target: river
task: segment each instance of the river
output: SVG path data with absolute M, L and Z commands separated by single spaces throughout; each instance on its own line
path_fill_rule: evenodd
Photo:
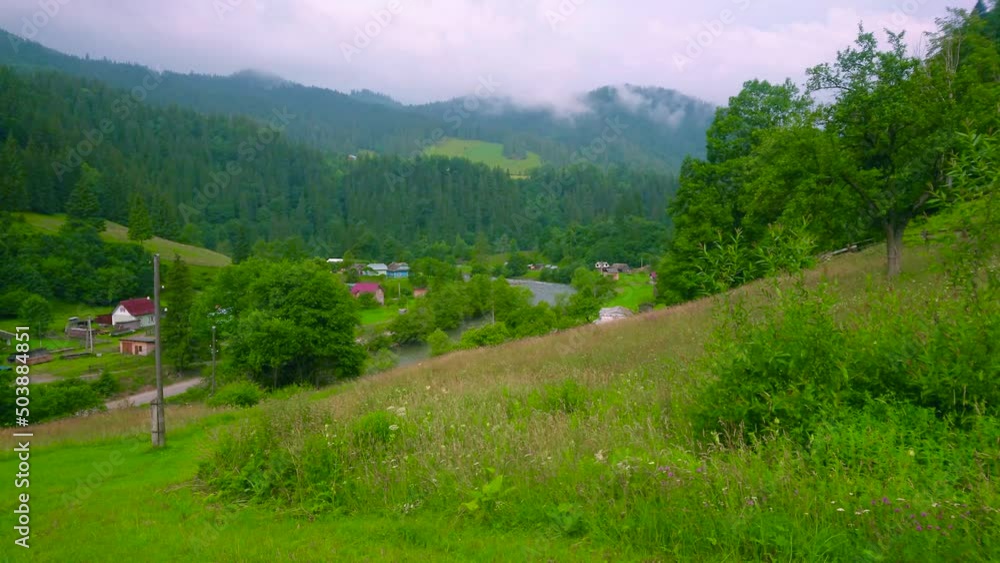
M 513 286 L 528 288 L 531 292 L 533 304 L 544 302 L 554 305 L 558 295 L 575 293 L 575 289 L 568 285 L 562 284 L 519 279 L 512 279 L 507 282 Z M 398 366 L 405 366 L 420 362 L 430 357 L 430 346 L 424 342 L 400 346 L 394 349 L 399 358 Z M 461 326 L 448 332 L 449 336 L 454 340 L 460 339 L 462 333 L 469 329 L 480 327 L 489 322 L 489 318 L 481 318 L 463 322 Z

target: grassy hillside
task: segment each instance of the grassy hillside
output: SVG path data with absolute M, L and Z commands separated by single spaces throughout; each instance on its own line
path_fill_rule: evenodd
M 996 510 L 1000 502 L 992 476 L 1000 465 L 995 451 L 982 450 L 968 464 L 963 450 L 930 449 L 920 436 L 928 427 L 859 426 L 856 434 L 817 435 L 813 451 L 798 449 L 779 436 L 760 436 L 754 445 L 734 444 L 731 436 L 698 436 L 691 415 L 711 374 L 703 360 L 718 311 L 715 300 L 701 300 L 602 326 L 590 326 L 494 348 L 461 352 L 290 399 L 271 401 L 247 411 L 210 412 L 199 406 L 168 408 L 168 448 L 154 452 L 148 446 L 148 412 L 142 408 L 35 427 L 32 455 L 32 561 L 131 559 L 139 551 L 145 560 L 646 560 L 986 560 L 1000 556 Z M 878 295 L 915 294 L 942 281 L 928 269 L 935 256 L 908 253 L 904 279 L 889 293 L 880 281 L 884 248 L 835 259 L 807 275 L 807 284 L 828 278 L 844 301 L 839 314 L 861 313 Z M 774 300 L 774 292 L 761 283 L 736 292 L 763 306 Z M 12 440 L 3 434 L 0 473 L 15 474 Z M 244 484 L 220 493 L 204 481 L 222 475 Z M 232 500 L 263 491 L 266 502 Z M 25 551 L 6 550 L 12 560 L 29 560 Z M 964 468 L 957 477 L 944 470 L 951 461 Z M 266 472 L 281 459 L 281 474 Z
M 231 259 L 225 255 L 203 248 L 184 244 L 160 238 L 156 237 L 143 243 L 144 247 L 152 252 L 160 254 L 163 260 L 172 260 L 175 255 L 179 255 L 189 264 L 193 266 L 222 267 L 231 264 Z M 32 213 L 22 213 L 28 223 L 41 230 L 52 232 L 58 231 L 65 221 L 65 215 L 43 215 Z M 127 235 L 127 227 L 111 222 L 107 222 L 106 230 L 101 235 L 104 240 L 115 242 L 129 242 Z
M 482 163 L 492 167 L 499 167 L 507 170 L 512 176 L 519 177 L 525 176 L 532 170 L 541 166 L 541 158 L 533 152 L 528 152 L 526 159 L 511 159 L 503 156 L 503 144 L 463 139 L 447 138 L 439 143 L 426 149 L 425 154 L 432 155 L 465 158 L 474 162 Z

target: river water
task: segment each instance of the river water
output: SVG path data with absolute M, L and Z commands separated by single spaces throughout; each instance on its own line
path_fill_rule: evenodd
M 532 293 L 533 305 L 544 301 L 554 306 L 558 295 L 575 293 L 575 289 L 568 285 L 530 280 L 512 279 L 507 282 L 513 286 L 528 288 Z M 430 347 L 425 343 L 416 343 L 400 346 L 393 351 L 399 356 L 398 366 L 410 365 L 428 359 L 430 355 Z M 446 332 L 454 340 L 458 340 L 463 332 L 469 329 L 480 327 L 489 322 L 489 317 L 465 321 L 460 327 Z

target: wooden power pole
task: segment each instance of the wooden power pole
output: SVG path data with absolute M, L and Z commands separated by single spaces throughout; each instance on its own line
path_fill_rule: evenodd
M 159 254 L 153 254 L 154 282 L 154 327 L 155 343 L 154 347 L 156 388 L 156 397 L 152 404 L 151 412 L 152 416 L 152 446 L 157 447 L 164 447 L 166 442 L 165 429 L 161 349 L 162 345 L 161 338 L 161 317 L 160 294 L 161 285 L 160 278 L 160 259 Z

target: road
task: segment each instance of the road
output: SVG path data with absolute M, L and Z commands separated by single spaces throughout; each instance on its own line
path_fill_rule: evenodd
M 113 401 L 106 403 L 107 409 L 116 409 L 149 404 L 156 396 L 156 389 L 139 393 L 126 398 Z M 178 395 L 199 384 L 204 380 L 201 377 L 191 379 L 172 384 L 164 387 L 164 397 L 169 397 Z

